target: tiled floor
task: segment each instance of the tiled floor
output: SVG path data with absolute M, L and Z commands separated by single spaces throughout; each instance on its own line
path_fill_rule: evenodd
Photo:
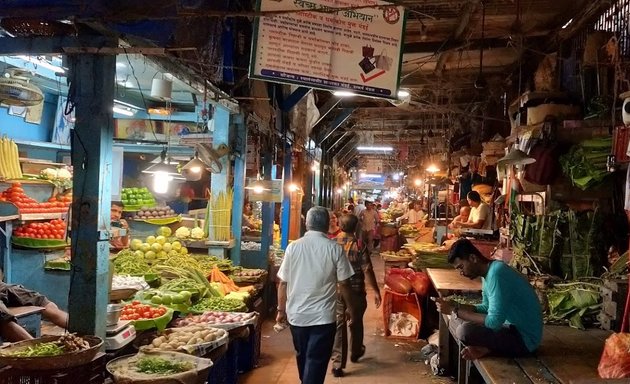
M 432 374 L 429 366 L 425 365 L 418 357 L 420 348 L 426 344 L 422 341 L 415 342 L 403 342 L 386 339 L 383 335 L 383 323 L 381 310 L 374 307 L 372 295 L 368 295 L 368 309 L 364 317 L 365 325 L 365 334 L 366 354 L 357 364 L 349 362 L 343 378 L 336 378 L 329 372 L 325 383 L 362 384 L 369 383 L 408 384 L 431 383 L 444 384 L 453 382 L 448 378 L 437 377 Z M 298 375 L 291 338 L 290 331 L 286 330 L 278 334 L 272 330 L 273 322 L 269 320 L 263 325 L 262 336 L 261 356 L 258 368 L 239 376 L 239 384 L 294 384 L 299 383 Z M 382 286 L 383 279 L 383 261 L 377 256 L 373 256 L 373 262 L 377 275 L 377 279 Z

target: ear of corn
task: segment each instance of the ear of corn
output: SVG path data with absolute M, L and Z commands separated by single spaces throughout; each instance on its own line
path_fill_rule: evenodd
M 214 194 L 209 198 L 204 231 L 207 233 L 210 240 L 219 241 L 229 241 L 231 238 L 231 218 L 233 199 L 233 193 L 232 189 L 228 189 L 227 191 Z
M 17 145 L 14 141 L 5 136 L 0 139 L 0 179 L 18 179 L 22 178 L 22 173 L 19 161 L 19 155 Z

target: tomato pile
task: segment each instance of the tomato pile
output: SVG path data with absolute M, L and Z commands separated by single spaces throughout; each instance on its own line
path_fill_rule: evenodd
M 43 239 L 64 239 L 65 237 L 66 224 L 64 220 L 52 220 L 48 222 L 32 222 L 14 229 L 13 235 L 17 237 L 21 237 Z
M 22 187 L 21 183 L 13 183 L 11 186 L 0 194 L 0 201 L 10 202 L 18 207 L 20 213 L 62 213 L 67 212 L 72 200 L 72 196 L 66 196 L 50 199 L 46 202 L 39 202 L 27 195 Z
M 135 320 L 152 319 L 163 316 L 167 311 L 166 307 L 162 306 L 157 307 L 149 305 L 143 304 L 139 301 L 133 301 L 129 304 L 126 304 L 123 308 L 121 313 L 120 320 Z

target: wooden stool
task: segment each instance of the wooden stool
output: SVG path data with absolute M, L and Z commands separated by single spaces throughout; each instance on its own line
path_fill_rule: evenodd
M 41 336 L 41 313 L 44 309 L 43 307 L 35 306 L 23 306 L 19 307 L 8 307 L 8 313 L 13 316 L 17 318 L 17 323 L 28 331 L 33 337 L 38 338 Z

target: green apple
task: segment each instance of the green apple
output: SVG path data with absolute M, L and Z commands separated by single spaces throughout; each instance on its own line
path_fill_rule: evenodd
M 170 250 L 172 251 L 168 252 L 168 257 L 175 257 L 179 256 L 179 252 L 174 250 Z
M 156 253 L 153 251 L 149 251 L 144 254 L 145 259 L 150 260 L 155 260 L 157 257 Z
M 168 255 L 166 254 L 168 253 L 163 250 L 162 250 L 158 252 L 157 253 L 157 258 L 163 260 L 161 259 L 166 259 Z
M 172 303 L 173 301 L 173 299 L 171 295 L 170 294 L 166 294 L 162 296 L 162 304 L 163 304 L 167 305 Z
M 159 253 L 162 249 L 162 245 L 159 243 L 155 242 L 151 244 L 151 250 L 157 253 L 158 251 Z
M 182 249 L 182 245 L 179 241 L 175 241 L 171 243 L 172 245 L 172 249 L 176 251 L 178 251 Z
M 164 236 L 161 235 L 156 237 L 156 242 L 160 244 L 161 245 L 165 244 L 167 240 L 165 236 Z
M 183 255 L 189 254 L 188 253 L 188 249 L 186 247 L 182 247 L 180 251 L 179 249 L 179 253 Z
M 166 252 L 167 253 L 174 249 L 173 248 L 172 244 L 167 242 L 162 245 L 162 250 Z
M 151 302 L 155 304 L 162 304 L 163 302 L 162 297 L 156 295 L 151 298 Z
M 143 254 L 145 253 L 140 250 L 136 250 L 133 255 L 139 259 L 144 259 L 145 255 Z
M 152 244 L 156 242 L 156 237 L 151 235 L 146 238 L 146 242 L 149 244 Z
M 140 246 L 139 250 L 145 253 L 151 250 L 151 245 L 148 243 L 142 243 Z

